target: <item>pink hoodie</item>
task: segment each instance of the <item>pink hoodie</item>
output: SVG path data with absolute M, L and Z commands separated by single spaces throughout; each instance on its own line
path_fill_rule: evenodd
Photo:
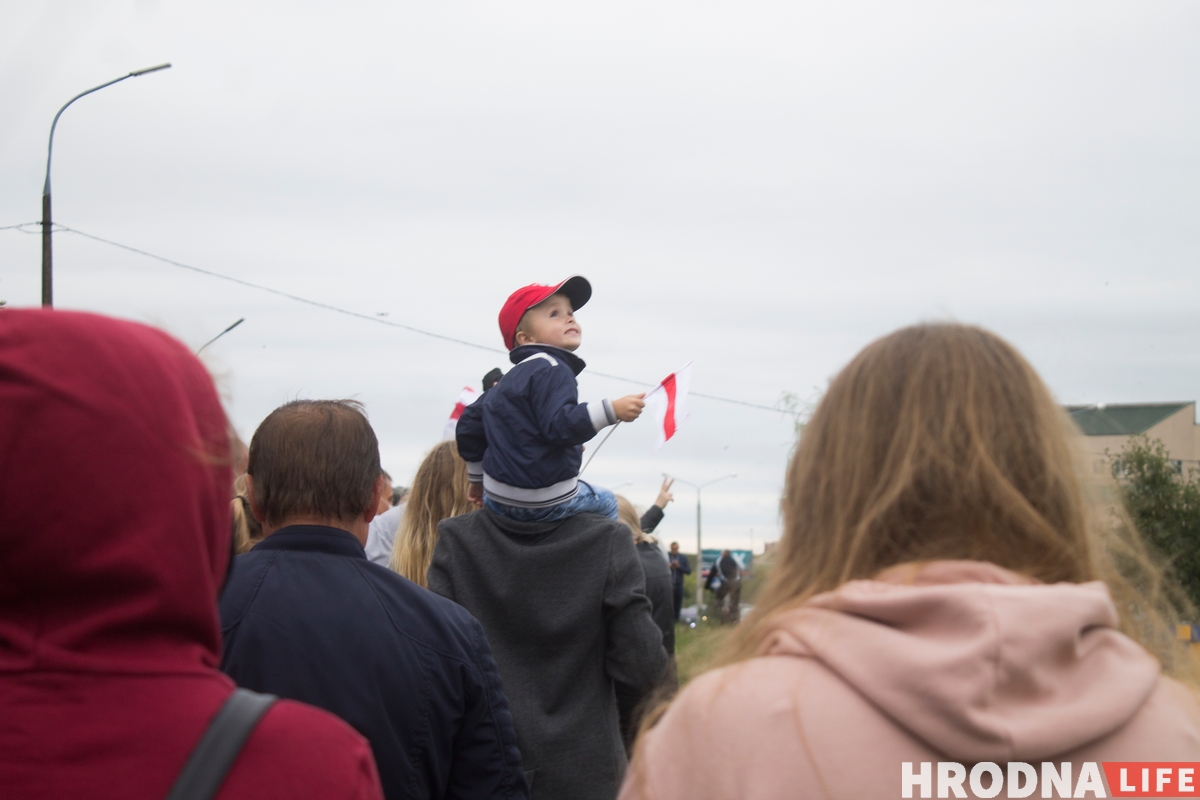
M 627 776 L 620 798 L 901 798 L 902 762 L 911 762 L 914 774 L 928 761 L 937 797 L 937 762 L 973 763 L 1023 761 L 1041 773 L 1041 761 L 1072 762 L 1076 781 L 1086 761 L 1200 761 L 1200 704 L 1191 689 L 1161 675 L 1157 660 L 1117 630 L 1117 613 L 1103 583 L 1042 585 L 986 562 L 949 561 L 893 568 L 874 580 L 855 581 L 779 616 L 754 659 L 705 674 L 688 685 L 646 739 Z M 1043 797 L 1041 779 L 1033 797 Z

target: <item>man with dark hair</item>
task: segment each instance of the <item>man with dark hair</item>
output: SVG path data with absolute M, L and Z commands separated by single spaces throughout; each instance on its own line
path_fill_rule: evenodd
M 679 542 L 671 542 L 668 559 L 673 581 L 673 594 L 674 616 L 677 623 L 679 621 L 682 608 L 684 576 L 692 573 L 688 557 L 679 551 Z
M 367 560 L 363 547 L 385 487 L 376 437 L 359 404 L 352 401 L 293 401 L 273 411 L 258 428 L 250 443 L 247 493 L 252 512 L 263 525 L 264 540 L 237 559 L 221 601 L 224 650 L 221 668 L 242 686 L 323 707 L 354 726 L 371 743 L 386 798 L 528 798 L 509 707 L 494 660 L 480 624 L 462 608 Z

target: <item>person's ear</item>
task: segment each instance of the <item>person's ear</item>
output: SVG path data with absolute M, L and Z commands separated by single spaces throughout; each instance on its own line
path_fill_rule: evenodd
M 255 519 L 260 525 L 264 525 L 266 522 L 265 514 L 259 505 L 256 498 L 253 477 L 247 473 L 246 476 L 246 496 L 251 512 Z
M 524 331 L 518 330 L 515 335 L 514 340 L 515 344 L 519 346 L 526 344 L 528 339 L 528 334 Z
M 376 479 L 368 506 L 363 515 L 363 522 L 370 523 L 376 516 L 384 490 L 385 478 L 381 473 Z

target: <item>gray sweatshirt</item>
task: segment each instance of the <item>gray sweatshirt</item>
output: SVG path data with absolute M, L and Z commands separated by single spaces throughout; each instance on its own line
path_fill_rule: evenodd
M 613 688 L 614 680 L 648 693 L 655 687 L 667 664 L 662 634 L 652 618 L 642 568 L 627 526 L 616 521 L 588 513 L 549 523 L 522 523 L 482 510 L 440 522 L 438 541 L 428 575 L 429 588 L 465 607 L 481 623 L 497 663 L 512 714 L 532 799 L 612 800 L 617 794 L 626 764 Z

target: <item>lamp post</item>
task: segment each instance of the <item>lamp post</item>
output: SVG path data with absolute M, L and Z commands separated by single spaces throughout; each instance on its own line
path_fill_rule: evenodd
M 244 318 L 240 318 L 215 336 L 199 348 L 196 352 L 197 357 L 205 349 L 223 336 L 231 331 L 243 322 L 244 322 Z
M 53 306 L 52 277 L 52 224 L 50 174 L 52 149 L 54 133 L 59 118 L 69 105 L 86 95 L 129 78 L 169 68 L 172 64 L 166 63 L 160 65 L 135 71 L 81 93 L 71 99 L 58 111 L 53 120 L 49 138 L 46 174 L 42 198 L 42 305 L 48 307 Z
M 701 501 L 702 489 L 725 479 L 738 477 L 736 473 L 732 473 L 711 480 L 701 484 L 696 484 L 671 475 L 676 481 L 692 487 L 697 491 L 697 515 L 696 519 L 697 529 L 696 577 L 697 581 L 696 589 L 697 611 L 698 616 L 703 597 L 703 584 L 700 571 L 702 559 L 702 527 L 701 518 L 702 508 Z M 668 477 L 665 473 L 663 477 Z

